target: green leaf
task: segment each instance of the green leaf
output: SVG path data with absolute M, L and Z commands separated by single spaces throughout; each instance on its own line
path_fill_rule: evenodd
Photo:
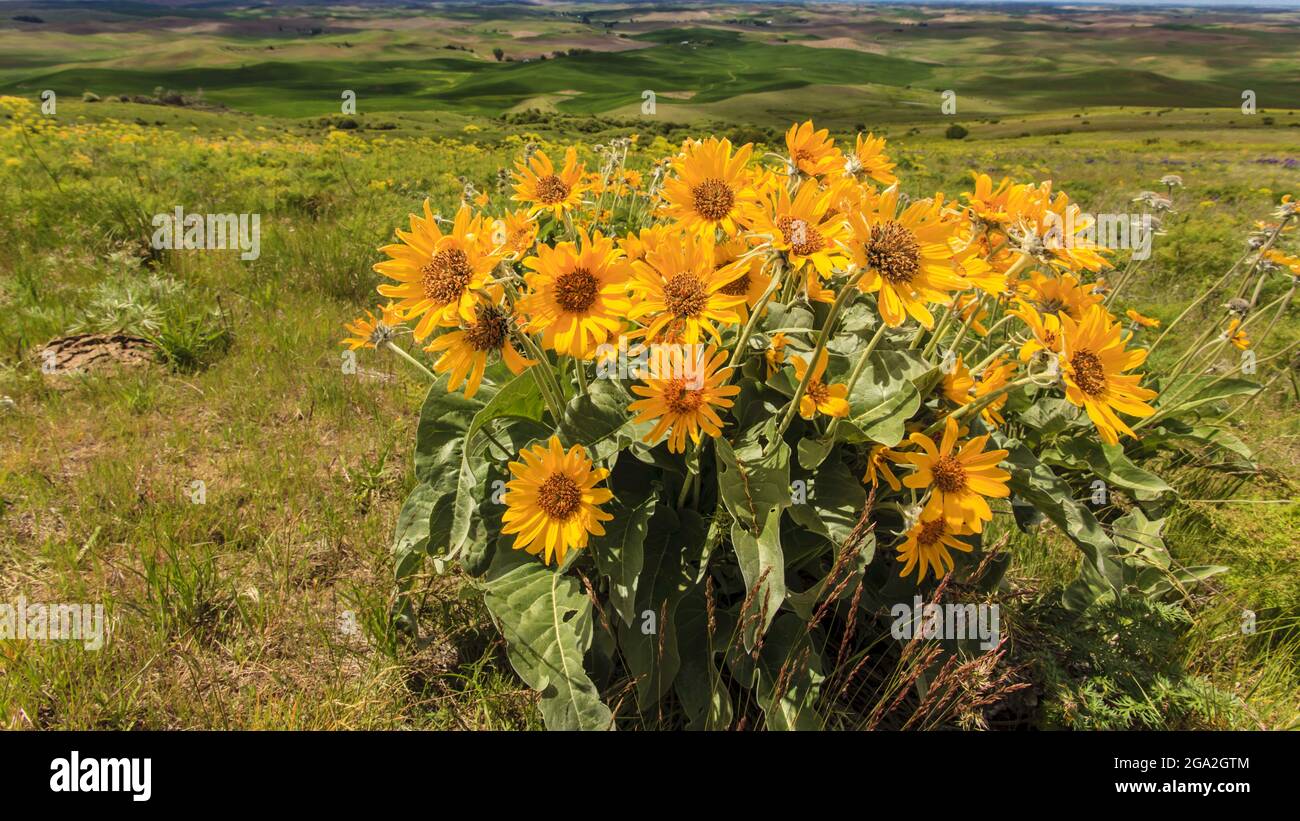
M 416 478 L 423 482 L 433 482 L 446 468 L 459 460 L 465 436 L 474 416 L 487 400 L 488 391 L 483 392 L 474 399 L 465 399 L 460 393 L 447 393 L 445 379 L 441 379 L 431 386 L 422 405 L 417 427 L 414 461 Z
M 1172 418 L 1178 418 L 1202 406 L 1237 396 L 1248 396 L 1257 393 L 1261 386 L 1256 382 L 1250 380 L 1209 376 L 1202 376 L 1195 379 L 1196 386 L 1189 397 L 1174 400 L 1178 410 L 1171 414 Z M 1170 395 L 1167 390 L 1164 395 Z
M 569 401 L 564 411 L 564 417 L 560 425 L 560 435 L 566 445 L 579 444 L 594 450 L 597 457 L 603 459 L 618 448 L 612 438 L 631 420 L 626 410 L 631 398 L 616 381 L 600 378 L 591 383 L 587 394 L 580 394 Z
M 592 603 L 576 579 L 556 572 L 517 550 L 498 555 L 488 579 L 481 583 L 485 603 L 505 637 L 511 666 L 530 687 L 541 693 L 541 710 L 548 730 L 602 730 L 611 728 L 611 714 L 584 668 L 584 656 L 593 641 Z
M 993 435 L 997 447 L 1006 449 L 1010 452 L 1004 463 L 1011 473 L 1009 485 L 1012 492 L 1038 509 L 1070 538 L 1085 556 L 1084 567 L 1094 572 L 1081 576 L 1090 590 L 1099 596 L 1119 589 L 1123 582 L 1122 569 L 1115 559 L 1116 546 L 1092 513 L 1072 498 L 1070 487 L 1020 442 L 995 431 Z
M 454 489 L 450 501 L 451 520 L 446 533 L 448 558 L 458 556 L 467 546 L 473 531 L 481 530 L 479 508 L 486 489 L 487 459 L 478 454 L 480 448 L 494 447 L 486 435 L 481 439 L 475 438 L 496 420 L 510 418 L 541 422 L 544 404 L 537 386 L 531 375 L 526 373 L 515 377 L 501 389 L 475 413 L 465 433 L 460 462 L 455 473 Z M 497 452 L 495 458 L 508 460 L 516 454 Z
M 695 585 L 695 572 L 690 565 L 702 555 L 706 532 L 703 520 L 692 510 L 675 511 L 662 505 L 655 508 L 644 545 L 644 565 L 637 589 L 637 619 L 632 625 L 616 624 L 619 643 L 629 670 L 637 682 L 637 703 L 642 712 L 650 712 L 659 699 L 673 686 L 680 664 L 676 624 L 676 607 L 687 591 Z
M 793 613 L 783 613 L 766 636 L 757 663 L 748 663 L 748 656 L 733 657 L 733 664 L 741 668 L 740 675 L 744 676 L 745 668 L 752 669 L 753 688 L 766 719 L 767 729 L 780 731 L 797 730 L 821 730 L 825 724 L 815 706 L 824 677 L 822 660 L 811 640 L 805 622 Z
M 642 572 L 644 559 L 644 543 L 658 493 L 655 485 L 642 494 L 635 496 L 629 493 L 619 494 L 604 510 L 615 518 L 604 524 L 605 536 L 592 536 L 589 545 L 599 572 L 610 580 L 609 590 L 611 603 L 625 624 L 631 625 L 635 616 L 637 584 Z
M 845 441 L 858 442 L 869 440 L 890 446 L 896 445 L 903 439 L 905 422 L 918 411 L 921 403 L 921 392 L 916 385 L 916 380 L 925 380 L 932 369 L 913 352 L 886 350 L 878 350 L 873 352 L 867 364 L 848 397 L 850 408 L 849 416 L 839 428 L 839 438 Z
M 798 464 L 806 470 L 814 470 L 824 461 L 833 447 L 833 443 L 809 438 L 801 438 L 797 446 Z
M 1065 453 L 1083 460 L 1095 474 L 1106 481 L 1123 488 L 1153 494 L 1172 494 L 1176 492 L 1162 478 L 1139 467 L 1128 458 L 1122 445 L 1108 445 L 1093 438 L 1073 438 L 1060 441 L 1057 446 Z
M 1043 437 L 1054 436 L 1080 423 L 1079 409 L 1064 398 L 1046 397 L 1036 399 L 1017 417 L 1022 424 L 1035 430 Z
M 709 635 L 707 602 L 704 585 L 695 585 L 681 600 L 676 610 L 675 625 L 681 662 L 674 686 L 690 722 L 687 729 L 721 730 L 731 725 L 734 716 L 732 702 L 725 682 L 721 677 L 716 658 L 734 629 L 735 617 L 728 611 L 715 604 L 716 633 Z
M 400 582 L 417 568 L 422 554 L 426 551 L 429 539 L 430 519 L 436 495 L 433 486 L 427 483 L 419 483 L 408 495 L 399 513 L 395 529 L 392 550 L 394 558 L 396 577 Z
M 1217 450 L 1221 450 L 1240 457 L 1253 464 L 1254 459 L 1253 450 L 1239 438 L 1227 430 L 1207 425 L 1199 426 L 1191 426 L 1174 419 L 1168 419 L 1162 421 L 1154 430 L 1144 431 L 1140 443 L 1141 447 L 1153 449 L 1170 442 L 1189 441 L 1209 446 Z
M 715 440 L 715 449 L 719 492 L 727 509 L 736 520 L 752 531 L 757 530 L 771 508 L 784 508 L 791 503 L 789 446 L 781 441 L 771 454 L 764 456 L 762 445 L 757 442 L 745 444 L 735 449 L 723 436 Z
M 806 503 L 791 506 L 790 515 L 800 525 L 825 537 L 837 547 L 844 544 L 855 527 L 866 503 L 866 490 L 838 455 L 823 464 L 810 478 L 809 492 Z
M 746 594 L 750 601 L 750 608 L 741 614 L 742 622 L 749 620 L 744 632 L 745 648 L 750 651 L 754 646 L 757 638 L 771 624 L 786 596 L 785 564 L 780 541 L 781 507 L 772 507 L 766 516 L 760 535 L 756 538 L 738 523 L 732 524 L 732 542 L 745 583 Z M 749 618 L 751 614 L 759 614 L 761 618 Z

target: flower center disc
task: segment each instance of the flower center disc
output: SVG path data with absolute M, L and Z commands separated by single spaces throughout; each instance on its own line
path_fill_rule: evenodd
M 1106 379 L 1105 370 L 1099 358 L 1092 352 L 1085 350 L 1075 351 L 1070 360 L 1073 371 L 1073 380 L 1084 393 L 1090 396 L 1098 396 L 1105 393 L 1106 387 Z
M 556 473 L 548 477 L 538 490 L 537 501 L 539 507 L 551 518 L 559 520 L 567 520 L 579 507 L 581 500 L 581 491 L 573 480 L 561 473 Z
M 811 381 L 806 389 L 807 396 L 810 396 L 817 405 L 822 405 L 829 397 L 829 387 L 819 381 Z
M 440 304 L 449 304 L 462 296 L 472 277 L 472 273 L 467 256 L 462 250 L 453 248 L 436 252 L 431 261 L 421 268 L 421 283 L 426 297 Z
M 728 283 L 721 288 L 720 292 L 728 296 L 744 296 L 748 293 L 751 283 L 751 276 L 747 270 L 744 274 Z
M 703 399 L 698 391 L 686 389 L 684 381 L 675 379 L 670 381 L 664 388 L 663 397 L 665 404 L 671 412 L 679 414 L 687 414 L 695 412 L 703 403 Z
M 466 338 L 475 349 L 479 351 L 499 350 L 502 346 L 508 329 L 508 325 L 506 317 L 494 307 L 479 306 L 477 321 L 465 331 Z
M 588 310 L 596 300 L 599 288 L 599 282 L 595 276 L 586 269 L 577 268 L 558 277 L 555 282 L 555 299 L 562 309 L 570 313 L 582 313 Z
M 692 317 L 701 313 L 707 303 L 707 295 L 700 279 L 691 273 L 684 272 L 674 275 L 664 287 L 665 303 L 668 311 L 679 317 Z
M 943 518 L 940 518 L 924 523 L 917 537 L 917 541 L 920 546 L 929 547 L 938 542 L 944 533 L 945 525 Z
M 555 175 L 549 175 L 538 180 L 536 184 L 537 195 L 544 204 L 554 204 L 565 200 L 569 194 L 571 188 Z
M 783 216 L 777 222 L 777 226 L 782 232 L 784 241 L 790 245 L 793 252 L 800 256 L 807 256 L 817 252 L 824 246 L 824 240 L 819 231 L 804 220 L 788 216 Z
M 1043 313 L 1060 314 L 1066 307 L 1064 301 L 1058 298 L 1043 299 L 1038 304 L 1039 310 Z
M 735 195 L 731 188 L 718 178 L 708 178 L 692 189 L 692 195 L 695 211 L 709 221 L 720 221 L 729 214 L 735 202 Z
M 865 244 L 865 255 L 868 266 L 878 271 L 885 279 L 894 284 L 909 284 L 919 270 L 920 252 L 919 245 L 913 233 L 895 221 L 889 221 L 872 227 L 870 236 Z
M 935 486 L 941 491 L 947 493 L 956 493 L 966 488 L 966 472 L 964 466 L 954 457 L 950 455 L 941 458 L 931 467 Z

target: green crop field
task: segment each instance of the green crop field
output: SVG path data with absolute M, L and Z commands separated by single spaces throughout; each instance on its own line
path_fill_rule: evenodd
M 363 349 L 355 373 L 341 371 L 342 324 L 375 307 L 378 251 L 427 197 L 437 213 L 452 214 L 470 188 L 494 215 L 510 208 L 507 176 L 530 143 L 560 157 L 572 145 L 593 171 L 612 142 L 636 139 L 626 164 L 646 177 L 688 137 L 727 136 L 778 168 L 789 124 L 812 119 L 845 148 L 858 130 L 884 136 L 908 198 L 973 191 L 972 172 L 1052 183 L 1091 213 L 1125 212 L 1168 173 L 1182 177 L 1150 259 L 1119 302 L 1168 325 L 1236 263 L 1285 195 L 1300 196 L 1300 11 L 739 3 L 546 3 L 518 4 L 158 4 L 143 2 L 11 2 L 0 20 L 0 390 L 0 601 L 103 601 L 114 629 L 104 650 L 0 639 L 0 728 L 537 729 L 543 725 L 537 695 L 516 675 L 492 617 L 461 571 L 439 574 L 429 559 L 411 576 L 404 621 L 397 618 L 392 529 L 413 487 L 413 443 L 426 381 L 394 357 Z M 1061 607 L 1080 556 L 1059 531 L 1018 532 L 1008 511 L 991 527 L 1014 560 L 998 590 L 1012 644 L 1002 666 L 1023 685 L 985 713 L 983 726 L 1086 729 L 1295 729 L 1300 726 L 1300 388 L 1292 346 L 1300 339 L 1292 279 L 1280 273 L 1260 285 L 1257 304 L 1282 305 L 1261 359 L 1276 351 L 1264 391 L 1223 408 L 1223 427 L 1254 455 L 1206 467 L 1184 454 L 1157 457 L 1180 500 L 1168 510 L 1164 535 L 1177 566 L 1227 569 L 1167 600 L 1119 603 L 1083 624 Z M 261 215 L 261 256 L 151 248 L 152 215 L 186 211 Z M 128 335 L 150 340 L 150 362 L 56 377 L 41 371 L 41 351 L 79 333 Z M 1223 311 L 1217 295 L 1178 327 L 1147 369 L 1166 369 Z M 39 113 L 44 91 L 55 92 L 57 111 Z M 1300 256 L 1295 230 L 1277 246 Z

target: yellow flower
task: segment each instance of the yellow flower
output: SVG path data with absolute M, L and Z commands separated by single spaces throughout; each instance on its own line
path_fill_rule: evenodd
M 443 353 L 435 362 L 433 368 L 439 374 L 450 371 L 448 390 L 455 392 L 464 381 L 466 398 L 473 397 L 477 392 L 483 377 L 489 353 L 497 353 L 510 370 L 517 375 L 535 362 L 524 358 L 516 350 L 510 338 L 512 320 L 504 311 L 495 306 L 479 303 L 477 307 L 477 319 L 465 328 L 439 335 L 424 349 L 429 353 Z
M 967 404 L 971 401 L 971 395 L 975 385 L 975 381 L 968 368 L 963 362 L 962 356 L 958 354 L 950 370 L 945 371 L 942 383 L 942 391 L 945 397 L 959 406 Z
M 818 357 L 804 394 L 800 399 L 799 412 L 804 419 L 812 419 L 817 411 L 832 417 L 846 417 L 850 409 L 847 399 L 847 384 L 827 384 L 822 380 L 828 363 L 828 353 L 824 348 Z M 802 382 L 808 366 L 804 358 L 797 355 L 791 355 L 790 358 L 794 368 L 797 382 Z
M 378 320 L 373 313 L 367 310 L 364 317 L 358 318 L 349 323 L 345 323 L 344 328 L 353 336 L 343 339 L 341 344 L 348 346 L 351 351 L 363 347 L 374 348 L 391 338 L 395 329 L 402 324 L 401 314 L 396 310 L 391 302 L 376 309 L 381 313 Z
M 848 169 L 855 174 L 859 172 L 876 181 L 885 185 L 892 185 L 899 180 L 893 171 L 896 164 L 890 161 L 884 152 L 886 141 L 884 137 L 876 138 L 872 132 L 865 137 L 860 133 L 856 137 L 856 146 L 848 161 Z
M 715 267 L 720 269 L 720 276 L 729 281 L 719 291 L 728 296 L 743 296 L 745 301 L 736 307 L 742 323 L 749 319 L 749 309 L 756 305 L 771 283 L 771 277 L 765 273 L 765 260 L 762 254 L 755 254 L 745 257 L 746 246 L 741 238 L 735 238 L 715 246 Z M 732 279 L 735 268 L 742 272 Z
M 546 445 L 538 444 L 520 451 L 522 462 L 510 462 L 508 467 L 514 479 L 506 484 L 505 504 L 507 508 L 502 517 L 502 534 L 516 534 L 513 549 L 523 549 L 533 556 L 543 552 L 544 562 L 549 565 L 554 554 L 557 564 L 563 564 L 568 550 L 586 547 L 590 535 L 605 535 L 601 522 L 613 520 L 613 516 L 598 507 L 612 498 L 611 490 L 595 486 L 609 475 L 607 469 L 593 469 L 592 461 L 579 445 L 564 451 L 557 436 L 552 436 Z
M 528 318 L 527 331 L 542 332 L 544 345 L 549 349 L 581 359 L 589 359 L 597 347 L 619 331 L 630 306 L 627 296 L 627 265 L 611 238 L 606 238 L 599 232 L 589 235 L 583 231 L 579 233 L 580 243 L 563 242 L 553 247 L 538 245 L 536 256 L 526 258 L 522 264 L 531 272 L 524 276 L 530 292 L 519 301 L 519 308 Z
M 1266 258 L 1275 264 L 1287 268 L 1293 276 L 1300 277 L 1300 257 L 1287 255 L 1286 253 L 1276 249 L 1271 249 L 1265 255 Z
M 869 453 L 867 463 L 867 471 L 863 478 L 863 482 L 869 482 L 873 487 L 878 486 L 880 477 L 884 479 L 894 492 L 901 490 L 901 486 L 897 477 L 893 472 L 890 463 L 896 460 L 897 455 L 885 445 L 874 445 Z
M 1008 208 L 1019 230 L 1039 240 L 1055 265 L 1075 271 L 1084 270 L 1099 271 L 1108 265 L 1104 255 L 1110 253 L 1105 247 L 1097 245 L 1088 235 L 1095 229 L 1095 220 L 1069 201 L 1069 196 L 1062 192 L 1052 195 L 1052 182 L 1046 181 L 1036 186 L 1017 186 L 1012 189 L 1008 201 Z
M 1251 342 L 1245 332 L 1239 327 L 1243 324 L 1240 319 L 1234 317 L 1230 322 L 1225 334 L 1224 338 L 1240 350 L 1245 350 L 1250 347 Z
M 787 342 L 785 334 L 777 331 L 771 338 L 768 347 L 764 354 L 767 370 L 767 378 L 770 379 L 781 367 L 785 360 L 785 349 Z
M 550 211 L 555 218 L 562 218 L 565 212 L 580 206 L 585 188 L 582 182 L 584 172 L 583 165 L 577 162 L 576 148 L 570 147 L 566 152 L 564 169 L 557 174 L 553 164 L 543 150 L 536 151 L 526 165 L 521 161 L 516 162 L 515 185 L 512 200 L 530 204 L 529 213 L 532 217 L 544 211 Z
M 476 291 L 484 289 L 499 258 L 486 249 L 481 216 L 471 218 L 470 208 L 463 206 L 458 212 L 450 233 L 442 233 L 426 199 L 423 218 L 410 214 L 411 233 L 396 230 L 401 243 L 379 249 L 392 258 L 373 266 L 375 271 L 395 280 L 400 284 L 380 284 L 377 289 L 381 295 L 398 299 L 397 308 L 407 320 L 420 318 L 414 330 L 415 339 L 423 341 L 436 325 L 454 326 L 463 321 L 472 322 L 475 318 Z M 487 289 L 493 295 L 499 295 L 500 287 Z
M 537 236 L 539 227 L 537 223 L 524 208 L 507 213 L 494 224 L 493 240 L 498 252 L 517 258 L 531 250 Z
M 666 378 L 647 378 L 645 386 L 635 385 L 630 388 L 633 393 L 644 398 L 631 403 L 628 410 L 638 414 L 633 422 L 659 421 L 642 441 L 654 442 L 667 430 L 671 430 L 668 442 L 670 452 L 684 452 L 687 435 L 698 446 L 702 432 L 711 437 L 718 437 L 724 424 L 713 407 L 731 408 L 734 402 L 729 398 L 741 392 L 738 386 L 724 384 L 730 377 L 733 369 L 721 367 L 728 357 L 727 351 L 710 346 L 702 351 L 696 346 L 690 346 L 685 354 L 682 348 L 673 348 L 669 360 L 669 373 L 661 374 Z
M 1001 389 L 1008 384 L 1017 364 L 1000 357 L 982 371 L 978 382 L 974 388 L 974 399 L 978 400 Z M 1009 394 L 1004 393 L 993 400 L 981 410 L 981 418 L 988 424 L 994 426 L 1006 425 L 1006 421 L 1000 413 L 1001 409 L 1009 399 Z
M 633 276 L 630 285 L 635 297 L 628 317 L 646 324 L 645 342 L 660 340 L 696 344 L 707 334 L 719 345 L 723 342 L 716 325 L 738 324 L 740 320 L 738 307 L 745 302 L 745 295 L 731 296 L 723 293 L 723 288 L 744 273 L 740 268 L 721 269 L 715 268 L 713 240 L 693 233 L 664 235 L 646 251 L 645 258 L 632 263 Z
M 1127 309 L 1126 316 L 1132 321 L 1146 328 L 1156 328 L 1160 327 L 1161 323 L 1159 319 L 1146 316 L 1133 309 Z
M 1019 352 L 1019 359 L 1023 362 L 1028 362 L 1038 351 L 1046 351 L 1052 354 L 1060 353 L 1062 340 L 1060 319 L 1054 314 L 1041 314 L 1030 304 L 1022 299 L 1017 298 L 1018 309 L 1008 309 L 1008 313 L 1023 319 L 1033 336 L 1023 343 Z
M 877 304 L 882 320 L 891 327 L 901 326 L 910 315 L 927 328 L 933 328 L 934 320 L 926 304 L 950 301 L 949 293 L 969 287 L 954 266 L 954 253 L 950 244 L 960 226 L 960 219 L 944 213 L 942 199 L 916 201 L 897 214 L 898 190 L 891 187 L 867 209 L 856 213 L 849 219 L 853 237 L 850 243 L 855 267 L 862 272 L 857 284 L 862 291 L 878 293 Z
M 1077 321 L 1081 320 L 1088 310 L 1102 301 L 1102 296 L 1082 284 L 1076 277 L 1067 273 L 1060 276 L 1047 275 L 1037 271 L 1033 271 L 1028 282 L 1022 284 L 1022 292 L 1036 307 L 1041 313 L 1067 315 Z
M 914 466 L 917 470 L 902 481 L 909 488 L 932 488 L 936 504 L 950 528 L 968 527 L 977 533 L 982 531 L 983 523 L 992 519 L 992 512 L 984 497 L 1003 498 L 1011 495 L 1007 485 L 1010 474 L 996 466 L 1009 454 L 1006 450 L 983 451 L 989 437 L 984 435 L 973 438 L 957 449 L 958 425 L 950 415 L 946 421 L 944 434 L 938 447 L 930 437 L 920 432 L 912 433 L 908 439 L 923 449 L 922 453 L 902 453 L 901 458 Z
M 647 250 L 661 242 L 664 236 L 672 231 L 672 226 L 661 224 L 656 224 L 646 228 L 642 228 L 637 234 L 630 234 L 618 240 L 618 244 L 625 254 L 629 262 L 644 258 Z
M 1009 178 L 1005 177 L 994 187 L 992 180 L 988 175 L 972 172 L 975 182 L 975 192 L 963 192 L 962 196 L 966 200 L 973 217 L 986 225 L 997 226 L 1007 223 L 1010 219 L 1007 203 L 1015 186 Z
M 1062 314 L 1063 342 L 1060 364 L 1067 400 L 1085 409 L 1102 439 L 1109 444 L 1117 444 L 1120 432 L 1136 438 L 1135 433 L 1117 416 L 1116 411 L 1139 417 L 1148 417 L 1156 411 L 1144 401 L 1156 397 L 1155 391 L 1139 387 L 1141 375 L 1122 373 L 1145 362 L 1147 351 L 1143 349 L 1125 350 L 1120 328 L 1099 304 L 1089 308 L 1082 321 L 1077 322 L 1067 314 Z
M 753 232 L 757 234 L 764 234 L 772 238 L 772 247 L 783 253 L 794 272 L 806 272 L 806 286 L 810 298 L 831 302 L 835 296 L 819 287 L 818 278 L 829 279 L 835 268 L 844 266 L 848 261 L 838 243 L 848 237 L 848 226 L 843 217 L 830 209 L 831 199 L 829 192 L 822 192 L 814 180 L 801 184 L 793 200 L 785 186 L 778 187 L 754 220 Z
M 785 136 L 787 149 L 791 164 L 801 172 L 812 177 L 842 170 L 844 166 L 843 156 L 830 137 L 827 129 L 816 130 L 811 120 L 801 123 L 792 125 Z
M 672 162 L 675 175 L 664 182 L 663 195 L 666 201 L 665 214 L 679 223 L 685 231 L 713 235 L 716 229 L 731 237 L 749 221 L 758 201 L 746 168 L 752 151 L 751 143 L 741 147 L 733 155 L 730 140 L 711 138 L 688 144 L 683 155 Z
M 899 574 L 903 578 L 917 569 L 917 583 L 924 581 L 927 571 L 932 569 L 935 580 L 940 579 L 954 568 L 954 562 L 949 552 L 949 548 L 968 553 L 973 549 L 970 544 L 954 537 L 967 534 L 971 531 L 963 526 L 953 524 L 943 515 L 938 498 L 934 495 L 925 507 L 917 521 L 908 531 L 904 542 L 898 549 L 897 561 L 905 563 Z

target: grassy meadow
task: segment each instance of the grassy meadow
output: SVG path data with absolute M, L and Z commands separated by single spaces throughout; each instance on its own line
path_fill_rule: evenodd
M 844 144 L 860 126 L 885 134 L 911 196 L 970 191 L 972 170 L 1026 181 L 1050 179 L 1090 212 L 1121 212 L 1167 173 L 1183 177 L 1151 259 L 1120 303 L 1167 323 L 1234 263 L 1283 194 L 1300 194 L 1300 97 L 1293 13 L 1238 26 L 1232 18 L 1139 15 L 1140 28 L 1037 11 L 1015 19 L 979 9 L 709 6 L 672 13 L 644 5 L 449 6 L 431 14 L 391 6 L 301 9 L 169 7 L 109 3 L 93 12 L 55 5 L 30 8 L 45 23 L 0 23 L 0 93 L 27 101 L 0 105 L 0 347 L 0 601 L 104 602 L 112 640 L 98 653 L 67 643 L 0 642 L 0 728 L 540 729 L 534 694 L 513 673 L 485 608 L 460 579 L 425 566 L 415 582 L 417 638 L 393 626 L 392 524 L 413 482 L 410 443 L 426 383 L 393 357 L 363 349 L 353 373 L 344 367 L 342 324 L 375 305 L 377 251 L 425 198 L 449 215 L 471 185 L 495 215 L 512 207 L 502 175 L 532 142 L 554 155 L 573 144 L 590 164 L 601 142 L 638 134 L 628 165 L 646 172 L 689 136 L 715 132 L 782 153 L 779 135 L 792 120 L 814 118 Z M 1028 685 L 989 716 L 997 728 L 1294 728 L 1300 725 L 1300 502 L 1300 382 L 1287 370 L 1226 424 L 1255 454 L 1211 469 L 1173 461 L 1161 468 L 1182 495 L 1166 529 L 1177 562 L 1230 568 L 1175 604 L 1127 605 L 1083 629 L 1059 605 L 1079 554 L 1051 529 L 1021 535 L 1004 514 L 992 526 L 1015 557 L 1000 594 L 1013 674 Z M 183 206 L 187 212 L 261 214 L 261 256 L 244 262 L 235 251 L 160 251 L 151 247 L 152 216 Z M 124 333 L 153 341 L 154 362 L 75 374 L 42 373 L 40 350 L 73 333 Z M 1300 338 L 1300 319 L 1292 306 L 1268 345 L 1278 351 Z M 1189 340 L 1222 313 L 1214 303 L 1175 331 Z M 940 114 L 938 91 L 957 89 L 959 116 Z M 39 114 L 41 89 L 58 91 L 57 115 Z M 1290 285 L 1279 275 L 1261 294 L 1264 303 L 1281 297 Z M 341 90 L 357 91 L 358 113 L 340 114 Z M 1259 114 L 1242 114 L 1241 89 L 1258 93 Z M 657 90 L 657 113 L 641 114 L 641 89 Z M 178 90 L 182 105 L 147 99 L 159 88 Z M 943 136 L 954 119 L 970 131 L 963 140 Z M 1260 620 L 1253 635 L 1240 629 L 1247 609 Z

